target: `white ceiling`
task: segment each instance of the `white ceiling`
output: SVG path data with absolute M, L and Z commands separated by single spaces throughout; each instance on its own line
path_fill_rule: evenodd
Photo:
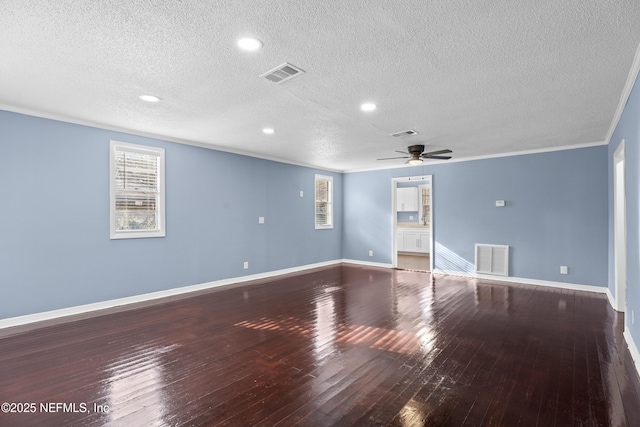
M 336 170 L 350 170 L 403 165 L 403 160 L 376 162 L 411 144 L 425 144 L 431 149 L 451 148 L 456 159 L 605 141 L 640 41 L 640 3 L 636 0 L 519 0 L 469 0 L 461 2 L 446 0 L 344 1 L 284 0 L 182 0 L 1 0 L 0 5 L 0 108 L 157 136 L 166 139 Z M 277 85 L 258 76 L 287 61 L 307 71 L 304 75 Z M 236 48 L 236 39 L 249 34 L 264 42 L 262 50 L 249 53 Z M 360 103 L 373 100 L 380 107 L 370 114 L 359 111 Z M 419 135 L 395 139 L 388 134 L 414 128 Z M 163 98 L 158 104 L 143 103 L 137 97 L 147 93 Z M 263 126 L 276 128 L 274 136 L 261 133 Z

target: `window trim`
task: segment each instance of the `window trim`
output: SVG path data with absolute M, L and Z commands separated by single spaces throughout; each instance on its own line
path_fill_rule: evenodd
M 325 229 L 334 229 L 334 190 L 333 177 L 319 174 L 314 174 L 314 224 L 316 230 Z M 329 224 L 325 225 L 318 224 L 316 211 L 317 207 L 317 184 L 319 180 L 325 180 L 329 182 L 329 190 L 328 201 L 329 209 L 327 213 L 328 219 Z
M 165 197 L 165 150 L 161 148 L 128 143 L 111 140 L 110 147 L 110 239 L 150 238 L 166 236 Z M 134 152 L 158 156 L 158 182 L 159 188 L 157 206 L 157 228 L 152 230 L 117 230 L 116 225 L 116 151 L 121 151 Z

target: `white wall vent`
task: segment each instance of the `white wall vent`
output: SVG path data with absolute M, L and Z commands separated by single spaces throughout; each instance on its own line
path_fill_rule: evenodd
M 475 269 L 476 273 L 491 274 L 495 275 L 508 276 L 509 274 L 509 245 L 498 245 L 476 244 L 475 247 Z
M 412 129 L 411 130 L 407 130 L 391 134 L 392 137 L 401 137 L 410 136 L 418 134 L 418 132 Z
M 294 77 L 301 75 L 305 71 L 289 63 L 285 63 L 277 67 L 260 76 L 266 78 L 266 79 L 276 83 L 281 83 Z

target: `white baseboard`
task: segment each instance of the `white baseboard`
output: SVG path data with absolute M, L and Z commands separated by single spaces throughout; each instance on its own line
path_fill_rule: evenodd
M 392 268 L 392 264 L 372 262 L 366 261 L 357 260 L 349 259 L 342 259 L 342 263 L 354 264 L 373 267 L 388 268 Z
M 208 289 L 256 280 L 318 268 L 342 263 L 344 260 L 334 260 L 332 261 L 322 262 L 284 269 L 250 275 L 225 279 L 199 284 L 132 296 L 55 310 L 3 319 L 0 319 L 0 329 L 23 325 L 75 315 L 148 301 Z
M 608 288 L 599 286 L 576 284 L 564 282 L 549 281 L 536 279 L 506 276 L 498 276 L 490 275 L 438 269 L 434 269 L 434 273 L 456 276 L 497 281 L 502 281 L 543 286 L 572 290 L 592 292 L 610 294 Z M 611 303 L 611 296 L 609 300 Z
M 634 365 L 639 376 L 640 376 L 640 353 L 628 329 L 625 329 L 623 333 L 626 342 L 629 348 L 632 358 L 634 362 Z
M 565 289 L 601 293 L 605 293 L 612 307 L 615 307 L 615 301 L 609 289 L 604 287 L 563 282 L 548 281 L 544 280 L 505 276 L 498 276 L 457 271 L 450 270 L 434 269 L 433 273 L 469 278 L 473 278 L 498 281 L 503 281 L 517 283 L 537 285 Z M 343 259 L 342 262 L 347 263 L 374 267 L 389 268 L 393 268 L 392 264 L 371 262 L 349 259 Z
M 0 329 L 18 326 L 101 310 L 128 305 L 209 289 L 287 274 L 343 263 L 383 268 L 392 268 L 392 264 L 371 262 L 348 259 L 340 259 L 250 275 L 225 279 L 199 284 L 105 301 L 10 318 L 0 319 Z M 498 280 L 529 284 L 548 286 L 567 289 L 595 292 L 606 294 L 613 308 L 615 306 L 613 297 L 608 288 L 592 286 L 514 277 L 506 277 L 486 275 L 474 275 L 457 271 L 448 271 L 436 269 L 433 273 L 493 280 Z M 640 375 L 640 355 L 637 347 L 627 330 L 624 334 L 634 360 L 636 368 Z
M 611 292 L 609 288 L 606 288 L 606 294 L 609 302 L 612 308 L 617 311 L 616 306 L 617 308 L 617 302 L 615 298 Z

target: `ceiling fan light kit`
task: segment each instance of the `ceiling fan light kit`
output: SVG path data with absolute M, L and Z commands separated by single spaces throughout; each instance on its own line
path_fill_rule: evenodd
M 423 159 L 449 160 L 452 156 L 445 156 L 442 154 L 448 154 L 453 152 L 449 149 L 445 149 L 429 152 L 424 152 L 425 146 L 421 144 L 419 145 L 413 145 L 408 147 L 408 152 L 395 151 L 402 154 L 406 154 L 407 156 L 384 158 L 376 159 L 379 160 L 404 159 L 405 158 L 410 159 L 405 163 L 412 165 L 419 165 L 423 163 Z

